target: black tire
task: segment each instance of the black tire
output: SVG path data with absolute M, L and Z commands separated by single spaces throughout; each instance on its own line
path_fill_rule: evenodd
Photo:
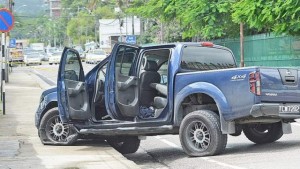
M 281 121 L 277 123 L 267 124 L 250 124 L 246 125 L 243 127 L 243 131 L 246 137 L 251 141 L 257 144 L 262 144 L 271 143 L 276 141 L 281 138 L 283 134 Z
M 67 145 L 70 145 L 74 143 L 77 139 L 78 135 L 74 129 L 73 127 L 68 124 L 63 124 L 60 119 L 58 109 L 56 108 L 52 108 L 46 112 L 41 121 L 39 128 L 39 135 L 42 143 L 45 144 Z
M 49 65 L 52 65 L 54 63 L 49 63 Z
M 107 139 L 107 142 L 114 148 L 119 152 L 123 154 L 126 154 L 135 153 L 138 149 L 140 145 L 140 138 L 139 140 L 137 136 L 122 136 L 118 137 L 114 137 Z
M 179 130 L 179 135 L 181 144 L 183 148 L 184 152 L 190 156 L 207 156 L 219 154 L 225 150 L 227 142 L 227 134 L 222 134 L 219 116 L 215 112 L 208 110 L 199 110 L 190 113 L 184 117 Z

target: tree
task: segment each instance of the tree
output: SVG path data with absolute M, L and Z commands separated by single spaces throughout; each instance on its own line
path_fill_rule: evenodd
M 234 0 L 227 0 L 229 1 L 219 0 L 208 1 L 206 0 L 150 0 L 148 1 L 136 0 L 133 6 L 127 11 L 134 14 L 147 18 L 151 18 L 162 22 L 172 26 L 169 28 L 174 28 L 174 23 L 178 23 L 176 25 L 182 32 L 182 38 L 187 38 L 198 37 L 201 39 L 210 39 L 219 37 L 232 36 L 238 36 L 238 25 L 232 22 L 231 17 L 231 6 Z
M 274 32 L 278 34 L 282 34 L 285 33 L 293 35 L 300 35 L 300 0 L 284 0 L 286 1 L 280 0 L 260 0 L 256 1 L 250 0 L 242 0 L 237 2 L 233 6 L 233 11 L 232 16 L 233 20 L 237 23 L 242 22 L 246 24 L 251 28 L 255 28 L 260 31 L 267 32 Z
M 72 38 L 75 44 L 82 44 L 89 40 L 95 39 L 94 38 L 94 33 L 93 35 L 94 25 L 94 16 L 92 16 L 89 14 L 84 12 L 80 12 L 77 17 L 72 18 L 69 22 L 67 26 L 67 35 Z
M 115 3 L 110 1 L 94 0 L 75 1 L 69 0 L 63 0 L 62 2 L 63 10 L 63 16 L 60 18 L 65 18 L 65 22 L 61 22 L 66 24 L 65 29 L 67 33 L 66 39 L 69 39 L 69 43 L 82 45 L 88 41 L 97 41 L 97 34 L 98 20 L 100 19 L 107 18 L 105 19 L 115 18 L 115 13 L 114 15 L 112 3 Z
M 174 1 L 177 3 L 174 3 L 176 12 L 176 16 L 179 20 L 184 28 L 183 37 L 191 37 L 198 36 L 202 39 L 209 39 L 218 38 L 226 36 L 234 36 L 238 35 L 238 25 L 233 23 L 230 16 L 231 6 L 234 0 L 230 0 L 226 1 L 222 0 L 215 0 L 211 1 L 201 0 L 194 0 L 190 1 L 186 0 L 182 0 L 178 1 Z
M 108 6 L 104 6 L 102 7 L 97 7 L 93 13 L 97 19 L 111 19 L 116 18 L 116 16 L 114 12 L 113 13 L 113 9 Z
M 180 32 L 181 28 L 178 21 L 174 20 L 176 19 L 174 11 L 167 11 L 167 8 L 174 2 L 169 0 L 168 1 L 162 0 L 151 0 L 147 1 L 143 0 L 136 0 L 131 4 L 129 9 L 125 10 L 125 13 L 139 16 L 145 20 L 147 20 L 146 28 L 145 33 L 141 35 L 140 39 L 140 43 L 149 43 L 153 42 L 157 43 L 167 41 L 182 39 L 181 33 L 176 33 L 178 34 L 170 33 L 176 31 Z

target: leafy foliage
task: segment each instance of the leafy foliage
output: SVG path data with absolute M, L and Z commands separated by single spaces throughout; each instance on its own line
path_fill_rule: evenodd
M 69 22 L 67 28 L 67 35 L 73 38 L 74 44 L 82 44 L 86 42 L 87 40 L 94 39 L 94 34 L 92 30 L 94 30 L 94 24 L 90 24 L 95 22 L 94 19 L 94 17 L 89 15 L 89 14 L 82 12 L 80 12 L 77 17 L 72 18 Z
M 209 39 L 218 37 L 229 36 L 236 34 L 239 32 L 233 32 L 232 26 L 238 27 L 238 25 L 232 22 L 230 12 L 232 0 L 230 1 L 212 0 L 214 1 L 198 0 L 150 0 L 146 2 L 146 4 L 141 3 L 141 0 L 136 0 L 134 4 L 127 12 L 131 13 L 147 18 L 151 18 L 167 24 L 172 23 L 178 23 L 179 30 L 182 30 L 182 38 L 189 38 L 197 36 L 205 39 Z
M 62 0 L 62 16 L 56 19 L 52 19 L 48 17 L 30 18 L 15 17 L 18 24 L 12 32 L 12 35 L 19 38 L 30 37 L 37 41 L 49 42 L 53 45 L 56 40 L 58 44 L 71 45 L 68 43 L 77 44 L 84 44 L 86 41 L 97 40 L 97 35 L 98 19 L 105 19 L 120 18 L 126 15 L 134 15 L 140 17 L 145 23 L 145 28 L 143 34 L 137 39 L 141 43 L 150 43 L 198 40 L 208 40 L 218 38 L 234 37 L 239 36 L 239 23 L 244 23 L 244 29 L 245 35 L 269 32 L 274 32 L 278 34 L 283 34 L 300 35 L 300 0 L 213 0 L 209 1 L 205 0 L 111 0 L 83 0 L 79 1 L 67 0 Z M 123 11 L 119 14 L 115 14 L 114 8 L 118 6 Z
M 237 2 L 233 6 L 233 10 L 232 17 L 235 22 L 243 22 L 247 24 L 252 28 L 256 28 L 259 30 L 264 30 L 272 32 L 279 34 L 285 33 L 293 35 L 300 35 L 300 0 L 284 0 L 286 1 L 280 0 L 260 0 L 256 1 L 250 0 L 242 0 Z
M 175 21 L 180 28 L 183 38 L 199 37 L 201 39 L 210 39 L 224 37 L 233 37 L 239 35 L 239 23 L 242 22 L 245 24 L 245 33 L 252 34 L 266 32 L 275 32 L 279 34 L 284 33 L 295 35 L 300 35 L 300 0 L 255 0 L 210 0 L 212 1 L 202 0 L 135 0 L 131 8 L 127 10 L 127 12 L 146 18 L 151 18 L 158 22 L 162 22 L 167 25 Z
M 115 18 L 115 13 L 114 15 L 113 9 L 112 2 L 101 1 L 99 0 L 83 1 L 79 1 L 63 0 L 63 6 L 65 10 L 64 17 L 69 19 L 64 23 L 67 23 L 66 28 L 67 35 L 72 42 L 72 44 L 83 44 L 89 41 L 93 41 L 97 40 L 97 32 L 96 32 L 98 24 L 98 20 L 104 18 L 106 19 Z

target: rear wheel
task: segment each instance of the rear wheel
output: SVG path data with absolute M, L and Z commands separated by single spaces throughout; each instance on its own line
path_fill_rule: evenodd
M 107 139 L 107 142 L 114 148 L 118 151 L 123 154 L 126 154 L 135 153 L 138 149 L 140 145 L 140 138 L 139 140 L 137 136 L 122 136 L 118 137 L 114 137 Z
M 219 116 L 213 112 L 208 110 L 199 110 L 190 113 L 184 117 L 180 127 L 179 134 L 181 144 L 185 153 L 191 156 L 203 156 L 214 155 L 224 152 L 227 142 L 227 134 L 222 134 Z
M 282 129 L 282 125 L 281 122 L 277 122 L 279 123 L 265 124 L 250 124 L 246 125 L 243 127 L 243 131 L 246 137 L 251 141 L 257 144 L 263 144 L 270 143 L 274 142 L 282 137 L 283 133 Z
M 43 144 L 55 144 L 68 145 L 74 143 L 77 139 L 78 135 L 74 129 L 73 128 L 73 127 L 68 124 L 64 123 L 60 120 L 59 113 L 57 108 L 53 108 L 53 109 L 48 110 L 43 117 L 40 124 L 39 131 L 39 135 L 41 140 Z

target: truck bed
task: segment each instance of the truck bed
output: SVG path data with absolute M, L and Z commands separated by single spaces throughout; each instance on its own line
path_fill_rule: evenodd
M 248 67 L 244 68 L 235 68 L 218 70 L 202 71 L 189 72 L 179 73 L 176 77 L 176 81 L 181 82 L 175 85 L 175 93 L 182 90 L 186 86 L 192 84 L 197 84 L 206 83 L 215 86 L 224 96 L 229 106 L 230 104 L 229 110 L 225 110 L 221 112 L 225 120 L 233 120 L 245 117 L 252 116 L 251 112 L 254 105 L 258 105 L 268 103 L 272 103 L 274 108 L 274 104 L 278 106 L 274 109 L 278 110 L 280 105 L 296 104 L 300 105 L 300 89 L 298 83 L 299 79 L 298 74 L 299 70 L 297 69 L 274 68 L 256 67 Z

